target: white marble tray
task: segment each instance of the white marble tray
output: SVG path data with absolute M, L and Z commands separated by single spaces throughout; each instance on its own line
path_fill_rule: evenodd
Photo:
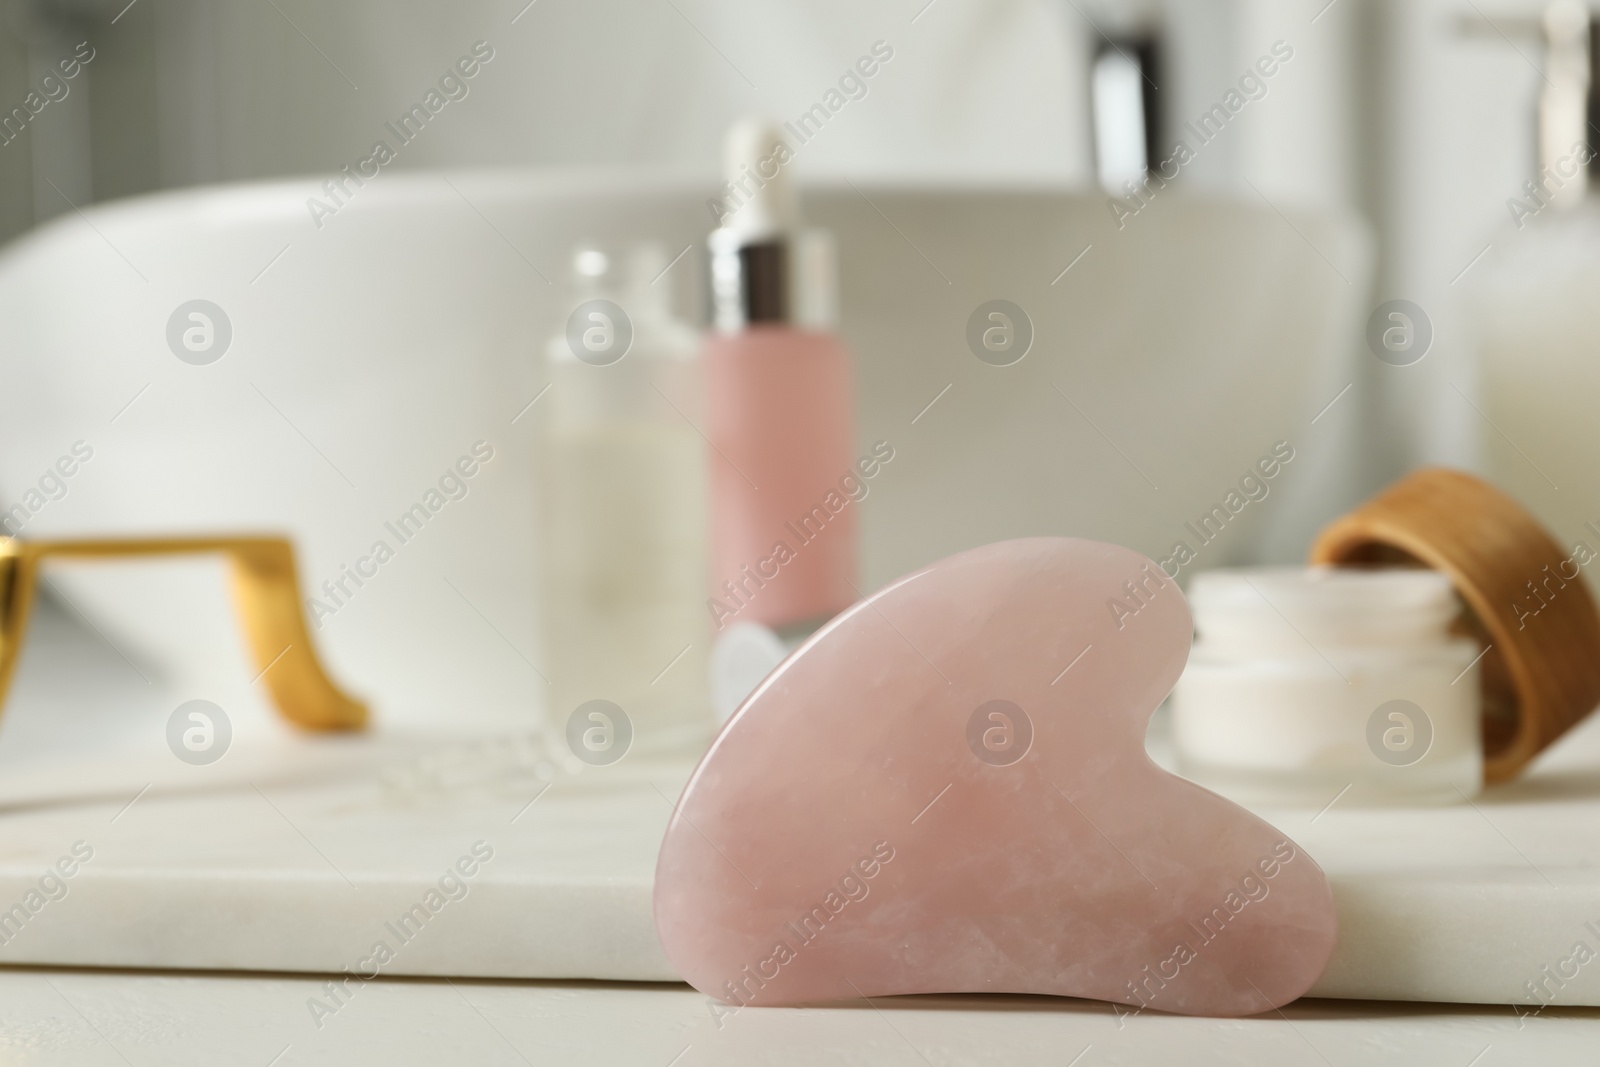
M 408 754 L 404 743 L 374 742 L 325 746 L 312 781 L 294 781 L 294 747 L 232 768 L 149 767 L 97 768 L 76 781 L 103 798 L 6 807 L 0 818 L 0 908 L 23 900 L 47 867 L 83 840 L 95 853 L 66 884 L 67 896 L 45 905 L 0 947 L 0 962 L 320 972 L 380 968 L 384 974 L 663 980 L 675 978 L 656 944 L 649 897 L 656 847 L 688 766 L 632 760 L 546 783 L 522 765 L 488 761 L 468 747 Z M 1600 748 L 1600 729 L 1591 726 L 1521 783 L 1451 809 L 1263 812 L 1316 856 L 1334 882 L 1342 926 L 1339 951 L 1313 993 L 1321 996 L 1497 1003 L 1529 1001 L 1523 983 L 1574 969 L 1577 977 L 1546 985 L 1558 1003 L 1600 1005 L 1600 965 L 1561 964 L 1579 940 L 1599 949 L 1600 862 Z M 441 875 L 481 841 L 494 851 L 448 903 L 424 899 Z M 420 902 L 438 910 L 418 931 L 398 927 L 398 918 Z M 386 963 L 371 955 L 381 941 L 395 953 Z M 142 778 L 160 780 L 132 802 Z M 58 797 L 69 779 L 56 775 Z
M 146 693 L 124 712 L 115 704 L 82 713 L 52 703 L 82 698 L 83 666 L 68 685 L 48 649 L 28 671 L 0 736 L 0 963 L 307 972 L 372 971 L 390 975 L 673 980 L 654 935 L 649 895 L 657 843 L 690 767 L 629 756 L 610 768 L 557 768 L 529 747 L 391 737 L 314 741 L 244 724 L 228 756 L 208 767 L 188 766 L 151 741 L 173 705 Z M 1474 804 L 1432 809 L 1347 809 L 1262 811 L 1320 862 L 1333 881 L 1342 925 L 1339 948 L 1314 996 L 1539 1005 L 1524 983 L 1540 983 L 1557 1005 L 1600 1005 L 1600 960 L 1574 963 L 1575 944 L 1600 952 L 1600 730 L 1599 718 L 1576 732 L 1518 783 L 1490 791 Z M 443 904 L 426 894 L 480 840 L 494 855 L 464 878 L 465 896 Z M 94 853 L 64 884 L 66 896 L 45 902 L 39 879 L 80 840 Z M 43 744 L 45 713 L 75 726 L 82 743 Z M 417 931 L 397 927 L 402 914 L 428 903 L 441 903 Z M 123 720 L 139 727 L 122 749 L 100 743 Z M 23 920 L 5 918 L 17 904 L 42 903 Z

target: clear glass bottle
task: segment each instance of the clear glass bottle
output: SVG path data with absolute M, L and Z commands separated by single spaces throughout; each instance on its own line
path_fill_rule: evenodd
M 580 247 L 573 258 L 571 315 L 545 348 L 550 391 L 540 423 L 540 611 L 544 668 L 550 679 L 548 718 L 559 733 L 578 706 L 596 698 L 614 703 L 629 716 L 633 748 L 645 752 L 690 752 L 707 740 L 713 724 L 707 684 L 710 629 L 705 606 L 708 513 L 704 443 L 695 427 L 703 409 L 698 331 L 673 316 L 666 257 L 657 245 L 633 247 L 625 264 L 602 247 Z

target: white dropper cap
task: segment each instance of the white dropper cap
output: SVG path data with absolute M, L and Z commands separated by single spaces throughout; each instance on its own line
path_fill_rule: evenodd
M 724 143 L 724 169 L 727 182 L 723 190 L 725 213 L 721 220 L 722 227 L 732 232 L 740 244 L 768 241 L 791 233 L 798 228 L 799 212 L 787 171 L 787 162 L 791 151 L 779 128 L 771 123 L 758 120 L 741 120 L 729 130 Z
M 725 166 L 727 174 L 720 227 L 709 236 L 713 321 L 720 331 L 736 331 L 757 323 L 791 323 L 810 330 L 831 330 L 837 323 L 835 249 L 830 235 L 822 231 L 801 229 L 797 199 L 787 170 L 792 153 L 778 125 L 758 120 L 736 122 L 725 139 Z

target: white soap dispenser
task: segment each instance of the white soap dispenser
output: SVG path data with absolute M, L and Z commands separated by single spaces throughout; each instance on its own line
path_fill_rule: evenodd
M 1471 288 L 1471 305 L 1479 336 L 1484 458 L 1489 478 L 1526 504 L 1564 539 L 1581 539 L 1600 550 L 1600 532 L 1585 525 L 1600 518 L 1600 425 L 1594 414 L 1595 397 L 1600 396 L 1600 199 L 1589 186 L 1600 139 L 1594 61 L 1600 29 L 1588 8 L 1576 0 L 1560 0 L 1545 7 L 1542 22 L 1546 53 L 1537 122 L 1538 170 L 1507 203 L 1508 224 L 1492 245 L 1497 250 Z

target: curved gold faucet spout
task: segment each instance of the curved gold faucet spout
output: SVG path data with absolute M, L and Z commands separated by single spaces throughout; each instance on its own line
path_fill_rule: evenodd
M 352 730 L 366 727 L 368 706 L 343 692 L 330 678 L 317 655 L 302 609 L 293 546 L 282 537 L 213 537 L 36 541 L 0 537 L 0 711 L 4 703 L 32 610 L 42 560 L 49 558 L 92 560 L 221 552 L 231 560 L 235 606 L 256 664 L 281 714 L 300 726 L 317 730 Z

